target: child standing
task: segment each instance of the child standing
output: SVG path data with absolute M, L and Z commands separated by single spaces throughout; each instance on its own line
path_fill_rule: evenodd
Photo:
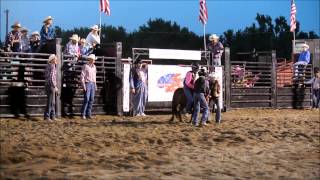
M 313 103 L 312 108 L 319 108 L 320 106 L 320 69 L 317 67 L 315 67 L 314 70 L 314 77 L 305 83 L 307 84 L 311 84 L 312 88 L 312 97 Z

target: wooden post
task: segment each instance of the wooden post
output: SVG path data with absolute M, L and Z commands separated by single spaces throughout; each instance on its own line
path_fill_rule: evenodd
M 276 67 L 277 61 L 276 56 L 276 52 L 274 49 L 272 52 L 272 60 L 271 77 L 271 107 L 277 109 L 277 75 L 276 71 L 277 71 Z
M 58 92 L 56 96 L 56 115 L 58 118 L 61 117 L 61 97 L 60 99 L 62 90 L 61 92 L 62 85 L 61 87 L 62 81 L 62 49 L 61 44 L 62 40 L 61 38 L 57 38 L 56 41 L 56 48 L 57 66 L 57 84 Z
M 118 79 L 122 80 L 122 64 L 121 60 L 122 56 L 122 44 L 121 42 L 117 42 L 116 45 L 116 70 L 115 74 L 117 78 Z M 122 89 L 122 81 L 120 81 L 121 85 L 121 89 L 120 87 L 117 91 L 117 114 L 120 116 L 124 115 L 123 114 L 123 105 L 122 100 L 123 96 Z
M 230 48 L 226 47 L 224 51 L 225 53 L 225 99 L 226 111 L 230 110 L 231 108 L 231 69 L 230 52 Z

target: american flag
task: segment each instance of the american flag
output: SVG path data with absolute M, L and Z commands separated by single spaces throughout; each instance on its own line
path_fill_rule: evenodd
M 207 23 L 208 17 L 207 7 L 206 0 L 200 0 L 200 8 L 199 19 L 202 23 L 203 24 L 205 25 Z
M 109 0 L 100 0 L 100 11 L 104 13 L 109 16 L 110 16 L 110 5 Z
M 296 27 L 296 11 L 297 13 L 295 2 L 294 4 L 294 0 L 291 0 L 291 5 L 290 20 L 290 31 L 293 32 L 295 31 Z

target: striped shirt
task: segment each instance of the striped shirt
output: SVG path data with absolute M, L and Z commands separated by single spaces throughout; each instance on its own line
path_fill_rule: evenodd
M 55 88 L 57 87 L 56 78 L 56 65 L 54 64 L 48 64 L 45 71 L 46 86 L 49 87 Z
M 90 82 L 94 82 L 97 89 L 96 82 L 96 66 L 93 64 L 89 65 L 91 64 L 86 64 L 84 65 L 83 65 L 81 73 L 81 82 L 83 87 L 85 87 L 85 83 Z

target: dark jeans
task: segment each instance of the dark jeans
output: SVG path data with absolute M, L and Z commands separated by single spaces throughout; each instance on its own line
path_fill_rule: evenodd
M 215 105 L 216 106 L 215 111 L 216 115 L 215 113 L 215 120 L 216 122 L 220 122 L 221 120 L 221 110 L 219 102 L 219 98 L 214 98 L 213 101 L 213 107 Z
M 188 113 L 191 113 L 192 108 L 193 104 L 193 93 L 191 89 L 185 86 L 183 87 L 184 93 L 187 99 L 187 103 L 184 111 Z
M 311 107 L 316 108 L 320 108 L 320 89 L 314 89 L 312 90 L 312 94 L 313 106 Z
M 46 109 L 44 115 L 45 118 L 49 118 L 53 119 L 55 116 L 55 89 L 52 87 L 46 87 L 47 100 Z
M 194 110 L 192 118 L 192 120 L 194 124 L 198 124 L 198 115 L 200 111 L 200 108 L 203 108 L 203 112 L 201 120 L 202 123 L 204 123 L 208 120 L 209 112 L 209 107 L 204 95 L 204 93 L 195 93 L 193 94 L 194 104 Z
M 86 84 L 85 82 L 86 87 L 86 91 L 84 95 L 84 100 L 83 105 L 81 111 L 81 116 L 87 116 L 87 117 L 91 116 L 91 113 L 94 100 L 95 92 L 95 83 L 91 82 L 87 82 Z

